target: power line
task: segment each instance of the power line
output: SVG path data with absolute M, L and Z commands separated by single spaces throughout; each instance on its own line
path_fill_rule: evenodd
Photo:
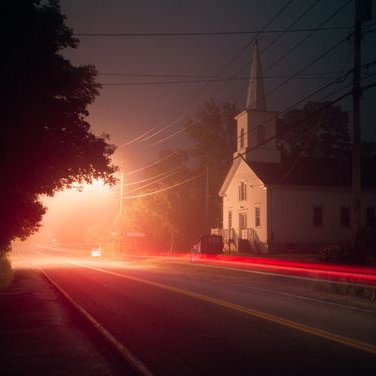
M 314 8 L 319 4 L 321 0 L 317 0 L 312 4 L 301 14 L 283 31 L 272 41 L 265 47 L 261 50 L 261 54 L 265 52 L 267 50 L 273 45 L 284 35 L 288 32 L 291 32 L 292 27 L 294 26 L 310 12 Z
M 184 132 L 188 129 L 189 129 L 195 125 L 196 125 L 199 123 L 196 121 L 176 131 L 171 134 L 168 135 L 163 138 L 156 141 L 150 144 L 149 147 L 151 147 L 161 143 L 178 135 Z
M 347 38 L 341 40 L 331 47 L 308 64 L 306 65 L 297 72 L 278 85 L 268 92 L 267 91 L 266 96 L 270 95 L 270 94 L 274 93 L 287 83 L 293 79 L 301 73 L 313 65 L 333 51 L 339 47 L 345 42 L 347 41 Z
M 310 98 L 316 94 L 326 89 L 336 83 L 339 83 L 337 78 L 329 83 L 300 100 L 292 105 L 288 107 L 288 109 L 269 118 L 257 126 L 261 126 L 267 124 L 271 122 L 271 120 L 278 118 L 281 115 L 285 113 L 293 108 L 297 105 Z M 188 126 L 181 129 L 157 141 L 150 145 L 151 146 L 161 143 L 172 138 L 177 135 L 182 133 L 194 125 L 198 124 L 198 122 L 194 122 L 194 123 L 188 125 Z M 256 131 L 256 128 L 254 128 L 245 132 L 244 131 L 244 136 L 252 132 Z M 241 137 L 237 135 L 236 140 L 240 138 Z
M 289 77 L 266 94 L 266 96 L 270 95 L 278 90 L 287 83 L 308 68 L 317 62 L 339 46 L 347 40 L 347 37 L 338 43 L 334 46 L 327 50 L 317 58 L 297 72 Z M 349 0 L 339 8 L 321 23 L 318 27 L 312 30 L 317 30 L 322 27 L 341 11 L 353 0 Z M 207 83 L 204 88 L 208 86 L 216 77 L 218 75 L 222 73 L 224 69 L 226 69 L 229 63 L 231 63 L 253 42 L 249 41 L 230 61 L 230 62 L 225 65 L 223 69 L 218 72 L 216 76 L 213 76 L 212 80 Z M 291 2 L 290 0 L 285 6 L 281 8 L 279 12 L 277 12 L 276 16 L 280 14 Z M 293 48 L 289 50 L 289 54 L 296 48 L 299 46 L 297 45 Z M 298 44 L 300 45 L 309 38 L 303 38 L 305 39 Z M 163 139 L 166 140 L 172 138 L 171 136 L 168 136 Z M 174 132 L 177 134 L 181 133 L 183 131 Z M 285 53 L 284 57 L 288 56 Z M 314 32 L 309 35 L 310 37 Z M 275 18 L 273 16 L 272 20 Z M 268 25 L 271 23 L 269 21 Z
M 294 0 L 289 0 L 284 4 L 264 26 L 261 30 L 256 33 L 258 35 L 265 32 L 268 27 L 286 10 L 284 9 L 287 9 L 293 1 Z
M 153 138 L 164 131 L 168 129 L 173 125 L 180 121 L 181 120 L 186 117 L 186 114 L 183 114 L 179 116 L 179 117 L 168 123 L 164 126 L 150 135 L 142 139 L 142 141 L 146 141 Z
M 339 13 L 349 5 L 352 1 L 353 0 L 348 0 L 339 8 L 323 21 L 318 27 L 314 29 L 306 36 L 297 43 L 284 54 L 268 67 L 264 73 L 268 72 L 269 71 L 283 60 L 295 50 L 300 46 L 313 35 L 322 27 L 326 24 Z M 347 29 L 348 31 L 348 26 Z
M 200 174 L 184 180 L 171 186 L 170 186 L 154 191 L 143 194 L 131 196 L 125 196 L 122 198 L 126 199 L 130 199 L 141 198 L 157 194 L 174 188 L 182 185 L 199 178 L 200 177 L 204 176 L 203 172 L 202 174 L 201 172 Z
M 261 33 L 259 30 L 251 30 L 247 31 L 227 31 L 205 32 L 188 32 L 156 33 L 75 33 L 74 36 L 79 37 L 143 37 L 141 38 L 150 37 L 184 37 L 207 36 L 212 36 L 235 35 L 247 35 L 251 34 L 258 35 Z M 336 26 L 334 27 L 306 28 L 297 28 L 293 29 L 289 28 L 281 29 L 271 29 L 262 31 L 263 34 L 287 33 L 295 33 L 310 32 L 314 30 L 319 31 L 339 31 L 348 29 L 348 26 Z
M 98 76 L 110 76 L 118 77 L 116 76 L 125 77 L 137 77 L 160 78 L 177 78 L 198 79 L 208 79 L 212 77 L 212 75 L 188 74 L 175 74 L 153 73 L 137 73 L 115 72 L 99 72 Z M 331 74 L 343 73 L 343 70 L 336 70 L 334 71 L 327 71 L 306 73 L 305 76 L 318 76 L 322 75 Z M 286 74 L 274 75 L 269 75 L 267 76 L 263 75 L 264 78 L 279 78 L 282 76 L 288 76 L 287 72 Z M 233 75 L 229 76 L 219 76 L 216 78 L 225 79 L 230 79 L 234 77 Z
M 294 161 L 290 167 L 274 185 L 278 185 L 282 183 L 294 169 L 299 161 L 303 158 L 304 154 L 308 148 L 313 139 L 314 136 L 320 125 L 319 121 L 315 126 L 311 131 L 311 133 L 305 145 L 302 149 L 295 161 Z
M 328 83 L 322 87 L 318 89 L 291 105 L 281 112 L 277 113 L 276 115 L 261 123 L 259 126 L 264 125 L 268 123 L 272 120 L 286 113 L 293 108 L 309 99 L 323 90 L 327 89 L 335 84 L 339 84 L 345 80 L 353 70 L 349 69 L 343 76 L 333 80 Z M 324 100 L 328 97 L 346 88 L 351 86 L 353 84 L 349 84 L 342 88 L 343 89 L 336 90 L 323 98 L 319 100 Z M 362 65 L 361 68 L 368 68 L 372 65 L 376 64 L 376 59 Z M 254 128 L 244 133 L 245 135 L 256 130 L 256 128 Z M 370 74 L 364 79 L 368 79 L 374 76 L 374 74 Z M 237 136 L 238 139 L 241 136 Z
M 279 117 L 284 114 L 293 109 L 298 105 L 306 101 L 315 95 L 333 85 L 333 84 L 342 82 L 343 81 L 336 80 L 329 83 L 323 87 L 316 90 L 307 96 L 292 105 L 288 106 L 286 109 L 281 112 L 278 113 L 272 117 L 258 125 L 260 126 L 265 125 L 270 122 L 270 121 Z M 319 102 L 327 100 L 330 97 L 342 91 L 351 87 L 353 83 L 350 83 L 340 88 L 335 90 L 330 93 L 319 99 L 318 100 Z M 257 127 L 252 129 L 245 132 L 244 135 L 251 133 L 256 131 Z M 376 74 L 372 74 L 365 78 L 365 80 L 374 77 Z M 237 136 L 236 139 L 240 139 L 240 136 Z M 351 72 L 352 70 L 348 71 Z
M 155 165 L 161 163 L 161 162 L 170 158 L 173 156 L 175 156 L 179 154 L 176 152 L 174 152 L 164 157 L 142 167 L 131 171 L 126 173 L 126 177 L 127 176 L 137 173 Z
M 139 195 L 129 196 L 122 197 L 126 199 L 140 198 L 156 194 L 161 192 L 166 191 L 181 185 L 205 175 L 202 173 L 192 177 L 188 178 L 182 181 L 171 186 L 166 187 L 155 191 Z M 295 123 L 292 127 L 296 127 L 313 117 L 322 112 L 334 104 L 351 95 L 353 93 L 351 92 L 347 92 L 328 103 L 323 107 L 307 116 L 303 119 Z M 305 151 L 312 139 L 314 134 L 320 125 L 316 125 L 311 134 L 309 139 L 303 150 L 296 159 L 291 166 L 278 181 L 278 182 L 273 185 L 279 185 L 293 170 L 299 161 L 302 157 Z M 237 154 L 242 158 L 251 151 L 256 149 L 261 146 L 278 137 L 275 135 L 252 147 L 245 152 Z M 376 81 L 362 87 L 362 92 L 372 89 L 376 87 Z M 336 91 L 335 92 L 342 90 L 352 85 L 347 85 Z M 166 174 L 173 171 L 171 169 L 169 172 L 160 174 L 153 177 L 154 178 L 160 175 Z M 368 77 L 369 78 L 376 76 L 376 73 Z M 155 183 L 159 181 L 154 181 L 150 185 Z M 329 96 L 334 94 L 333 91 Z M 320 100 L 326 99 L 325 97 Z M 284 143 L 288 142 L 287 139 Z M 177 171 L 180 167 L 176 169 Z M 168 176 L 163 177 L 167 178 Z
M 180 182 L 164 188 L 154 191 L 138 195 L 128 196 L 124 196 L 123 199 L 131 199 L 142 198 L 160 193 L 169 190 L 187 183 L 205 175 L 201 173 L 197 175 L 184 180 Z M 350 91 L 333 100 L 325 106 L 316 111 L 295 124 L 294 123 L 294 127 L 299 125 L 309 119 L 309 118 L 318 114 L 334 104 L 351 95 L 353 93 Z M 247 153 L 268 142 L 274 138 L 276 138 L 276 134 L 275 136 L 269 138 L 263 142 L 251 148 L 244 153 L 239 153 L 238 156 L 242 158 Z M 298 161 L 301 157 L 302 153 L 298 158 L 284 175 L 283 175 L 278 184 L 286 178 L 291 172 L 296 165 Z M 369 90 L 376 87 L 376 82 L 370 84 L 363 87 L 363 91 Z M 312 133 L 310 138 L 312 137 L 313 133 Z
M 105 86 L 133 86 L 156 85 L 161 85 L 184 84 L 193 84 L 207 82 L 207 79 L 198 79 L 194 80 L 180 80 L 158 81 L 144 81 L 124 82 L 104 83 L 100 83 L 100 85 Z M 237 81 L 241 81 L 248 80 L 251 78 L 248 76 L 244 77 L 238 77 L 228 78 L 212 79 L 211 82 L 218 82 Z M 296 79 L 307 80 L 327 79 L 332 77 L 325 76 L 321 76 L 303 76 L 299 77 L 299 76 L 295 77 Z M 277 76 L 262 77 L 265 79 L 282 79 L 287 78 L 292 76 L 290 75 L 275 75 Z M 150 129 L 147 133 L 151 133 Z M 152 130 L 156 128 L 154 127 Z
M 286 112 L 302 102 L 310 98 L 314 95 L 326 89 L 336 83 L 339 83 L 338 78 L 334 80 L 327 84 L 323 87 L 315 91 L 293 105 L 288 107 L 288 109 L 281 113 L 279 113 L 263 122 L 263 123 L 259 124 L 259 126 L 269 123 L 272 120 L 278 117 L 282 114 Z M 180 133 L 184 132 L 187 128 L 183 128 L 167 136 L 160 140 L 159 140 L 153 144 L 155 144 L 160 143 L 169 139 Z M 244 133 L 244 135 L 246 135 L 251 132 L 249 130 Z M 267 95 L 271 95 L 272 91 L 267 93 Z M 236 140 L 237 139 L 241 136 L 237 136 Z M 291 77 L 290 75 L 289 80 L 291 79 L 292 75 Z M 272 90 L 276 91 L 276 88 Z M 308 68 L 306 66 L 304 69 Z
M 347 97 L 351 95 L 352 95 L 352 91 L 349 91 L 333 100 L 329 102 L 324 106 L 318 110 L 308 115 L 298 122 L 296 122 L 293 126 L 295 127 L 303 123 L 311 117 L 316 115 L 320 113 L 334 104 L 337 103 Z M 277 138 L 278 136 L 275 134 L 254 146 L 242 153 L 239 153 L 238 156 L 243 156 L 259 147 L 264 145 L 271 141 L 272 140 Z M 375 82 L 368 85 L 362 87 L 362 91 L 366 91 L 376 87 L 376 82 Z
M 287 83 L 316 63 L 324 57 L 347 41 L 348 37 L 341 40 L 327 50 L 297 72 L 281 83 L 268 92 L 267 91 L 266 96 L 272 94 L 278 90 Z M 283 55 L 267 69 L 265 73 L 272 69 L 275 65 L 281 61 L 297 48 L 315 33 L 315 30 L 296 44 Z M 349 5 L 352 0 L 348 0 L 339 8 L 321 23 L 319 27 L 321 27 L 328 22 L 345 8 Z
M 154 127 L 144 132 L 140 135 L 129 141 L 124 143 L 121 145 L 122 147 L 127 146 L 142 139 L 152 132 L 157 126 L 154 126 Z
M 158 174 L 151 177 L 128 183 L 124 183 L 124 186 L 130 186 L 137 185 L 157 179 L 170 173 L 174 171 L 176 171 L 182 169 L 181 165 L 180 167 L 174 168 L 164 172 Z
M 144 185 L 133 189 L 127 192 L 128 194 L 131 193 L 138 191 L 151 186 L 157 183 L 161 182 L 170 177 L 177 174 L 180 169 L 181 171 L 182 167 L 181 167 L 177 169 L 176 169 L 170 173 L 168 174 L 167 174 L 159 179 L 148 183 Z
M 172 189 L 193 180 L 205 175 L 202 173 L 193 177 L 186 179 L 181 182 L 172 185 L 155 191 L 139 195 L 129 196 L 125 196 L 122 198 L 128 199 L 141 198 L 156 194 L 165 191 Z M 296 127 L 306 121 L 310 118 L 320 113 L 334 104 L 351 95 L 353 93 L 350 91 L 331 101 L 323 107 L 307 116 L 300 121 L 295 123 L 292 127 Z M 292 171 L 302 157 L 305 151 L 312 139 L 314 134 L 318 128 L 317 125 L 313 131 L 312 131 L 309 139 L 303 150 L 298 157 L 291 166 L 278 181 L 276 184 L 280 184 Z M 238 156 L 242 157 L 251 151 L 267 143 L 273 139 L 277 138 L 277 135 L 273 135 L 275 136 L 270 137 L 262 142 L 254 146 L 243 153 L 239 153 Z M 376 87 L 376 81 L 368 85 L 363 86 L 362 90 L 366 91 Z M 343 90 L 344 88 L 340 89 Z M 151 183 L 154 184 L 155 182 Z
M 292 105 L 288 106 L 284 111 L 280 112 L 274 116 L 259 124 L 259 126 L 264 125 L 268 123 L 272 120 L 282 115 L 317 94 L 335 84 L 343 82 L 346 78 L 353 70 L 347 71 L 340 71 L 345 72 L 342 76 L 336 78 L 332 81 L 301 99 L 297 102 Z M 194 125 L 198 124 L 198 121 L 193 123 L 188 125 L 188 126 L 181 129 L 151 144 L 150 146 L 154 146 L 174 137 L 175 136 L 184 132 L 188 128 L 192 127 Z M 372 65 L 376 63 L 376 60 L 374 60 L 369 62 L 362 65 L 363 69 L 365 67 L 367 68 Z M 243 135 L 247 135 L 248 133 L 256 131 L 256 127 L 254 129 L 246 131 Z M 325 99 L 330 96 L 338 92 L 338 89 L 325 97 Z M 346 88 L 352 85 L 346 85 L 345 89 Z M 239 139 L 240 135 L 235 138 Z M 339 90 L 345 90 L 343 88 Z
M 313 116 L 314 116 L 320 113 L 334 104 L 351 95 L 352 94 L 351 90 L 350 92 L 347 92 L 334 100 L 330 102 L 326 105 L 318 110 L 306 116 L 301 120 L 297 122 L 293 125 L 294 128 L 299 125 L 303 123 Z M 254 146 L 248 149 L 244 152 L 237 155 L 236 158 L 241 157 L 243 158 L 246 154 L 256 149 L 261 146 L 262 146 L 275 139 L 278 138 L 277 133 Z
M 200 88 L 197 92 L 193 94 L 187 102 L 188 107 L 192 101 L 204 90 L 211 84 L 212 80 L 219 76 L 223 72 L 236 60 L 253 41 L 254 39 L 246 43 L 227 63 L 223 65 L 221 69 L 210 78 L 203 87 Z M 274 22 L 293 1 L 294 0 L 288 0 L 276 13 L 258 33 L 257 35 L 261 34 L 268 27 Z M 155 136 L 168 129 L 179 121 L 187 116 L 189 114 L 185 113 L 173 120 L 169 122 L 163 127 L 158 131 L 150 135 L 146 138 L 142 140 L 145 141 Z
M 286 30 L 282 32 L 275 38 L 265 47 L 261 50 L 260 55 L 261 56 L 273 45 L 289 30 L 294 26 L 302 19 L 315 7 L 319 4 L 321 0 L 317 0 L 312 4 L 301 14 L 291 23 L 289 25 L 286 29 Z M 252 57 L 251 59 L 246 61 L 248 62 L 242 66 L 234 75 L 235 78 L 240 72 L 242 72 L 245 67 L 249 67 L 252 61 Z
M 256 33 L 256 37 L 254 38 L 253 38 L 240 48 L 236 54 L 215 74 L 212 77 L 202 89 L 205 89 L 212 81 L 212 80 L 216 78 L 230 66 L 248 47 L 256 40 L 259 35 L 263 34 L 270 25 L 278 18 L 293 1 L 294 0 L 288 0 L 275 14 L 264 26 L 261 30 Z
M 310 135 L 305 145 L 295 160 L 290 167 L 274 185 L 278 185 L 282 183 L 290 174 L 294 169 L 299 161 L 303 158 L 304 154 L 312 141 L 314 136 L 319 128 L 320 127 L 320 123 L 318 122 L 314 128 L 310 131 Z M 363 92 L 373 88 L 376 87 L 376 82 L 369 85 L 364 86 L 362 89 Z M 352 92 L 345 94 L 345 96 L 348 96 L 352 94 Z M 339 100 L 343 99 L 344 98 L 340 98 Z M 288 141 L 284 142 L 285 143 Z

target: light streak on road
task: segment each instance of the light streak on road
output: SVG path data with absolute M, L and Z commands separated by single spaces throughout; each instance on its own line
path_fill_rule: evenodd
M 89 251 L 66 249 L 52 247 L 40 246 L 40 249 L 44 249 L 55 250 L 56 254 L 53 262 L 63 266 L 67 261 L 67 257 L 75 260 L 79 257 L 87 258 L 87 262 L 98 266 L 103 265 L 115 267 L 130 268 L 155 268 L 158 261 L 190 263 L 200 265 L 209 265 L 217 267 L 231 268 L 252 271 L 261 271 L 267 273 L 275 273 L 288 277 L 318 279 L 342 283 L 351 283 L 359 285 L 363 285 L 372 286 L 376 285 L 376 268 L 374 267 L 341 265 L 283 260 L 272 258 L 249 257 L 222 255 L 193 254 L 183 253 L 178 254 L 149 252 L 150 253 L 126 253 L 117 258 L 106 257 L 93 259 L 89 257 Z M 38 262 L 52 263 L 50 254 L 45 262 L 41 256 Z M 132 262 L 132 260 L 143 260 L 142 267 L 140 263 Z M 62 251 L 65 252 L 63 256 Z

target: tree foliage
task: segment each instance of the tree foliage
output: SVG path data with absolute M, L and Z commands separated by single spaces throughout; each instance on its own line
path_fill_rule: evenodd
M 220 226 L 222 217 L 221 208 L 221 202 L 218 192 L 225 176 L 231 164 L 235 145 L 236 127 L 234 118 L 237 113 L 236 105 L 226 102 L 218 104 L 212 98 L 201 105 L 194 118 L 188 120 L 185 126 L 186 132 L 192 142 L 186 149 L 177 152 L 166 151 L 160 155 L 162 161 L 146 172 L 150 177 L 180 167 L 178 173 L 165 179 L 142 190 L 141 194 L 167 188 L 193 177 L 198 177 L 173 189 L 168 189 L 157 194 L 133 200 L 129 200 L 126 220 L 131 229 L 147 233 L 153 246 L 165 250 L 170 248 L 172 243 L 174 250 L 186 250 L 198 241 L 200 235 L 208 231 L 205 215 L 205 203 L 206 188 L 205 173 L 207 166 L 209 170 L 209 188 L 210 200 L 209 205 L 210 227 Z M 171 158 L 165 159 L 166 155 L 171 155 Z M 130 196 L 138 192 L 129 192 Z
M 347 158 L 350 150 L 350 141 L 348 121 L 348 114 L 338 106 L 332 105 L 328 102 L 309 102 L 301 109 L 294 109 L 288 112 L 279 119 L 278 134 L 277 144 L 278 144 L 283 156 L 288 157 L 299 157 L 297 156 L 320 158 Z
M 140 231 L 146 233 L 149 247 L 153 249 L 163 250 L 186 251 L 199 236 L 203 226 L 203 206 L 204 202 L 202 176 L 182 184 L 181 183 L 193 177 L 195 172 L 187 166 L 187 152 L 166 150 L 160 154 L 160 162 L 146 171 L 148 176 L 161 176 L 143 187 L 142 183 L 131 189 L 127 189 L 127 196 L 142 196 L 126 200 L 126 213 L 125 224 L 127 229 L 131 231 Z
M 77 48 L 78 40 L 73 37 L 72 30 L 66 26 L 64 17 L 61 13 L 58 1 L 24 0 L 13 0 L 2 3 L 3 20 L 1 38 L 3 51 L 7 53 L 2 57 L 3 87 L 3 97 L 1 105 L 2 136 L 0 140 L 0 167 L 2 176 L 0 183 L 0 221 L 2 225 L 0 231 L 0 249 L 6 249 L 12 240 L 18 237 L 24 239 L 37 229 L 45 209 L 39 201 L 39 194 L 53 195 L 57 191 L 71 186 L 75 182 L 91 182 L 93 178 L 100 178 L 110 184 L 114 182 L 112 173 L 116 170 L 109 159 L 115 148 L 108 143 L 108 135 L 96 136 L 90 130 L 90 126 L 86 119 L 88 113 L 87 108 L 98 94 L 99 86 L 95 81 L 96 71 L 92 65 L 74 67 L 61 53 L 64 48 Z
M 195 118 L 188 121 L 186 125 L 187 133 L 193 142 L 193 146 L 190 150 L 191 155 L 198 159 L 198 169 L 203 172 L 208 167 L 209 187 L 209 191 L 210 199 L 209 204 L 210 214 L 209 223 L 211 227 L 220 227 L 222 220 L 221 203 L 221 199 L 218 195 L 219 190 L 228 171 L 231 165 L 236 143 L 236 125 L 235 116 L 239 113 L 235 104 L 230 102 L 216 103 L 212 98 L 203 103 L 197 112 Z

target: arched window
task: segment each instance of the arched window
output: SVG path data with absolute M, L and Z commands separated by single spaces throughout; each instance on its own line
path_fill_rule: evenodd
M 240 134 L 240 149 L 244 148 L 244 128 L 242 128 Z
M 247 199 L 247 188 L 246 183 L 242 181 L 242 182 L 239 183 L 239 201 L 246 201 Z
M 257 129 L 257 144 L 259 145 L 264 143 L 266 138 L 265 137 L 265 129 L 263 125 L 259 125 Z

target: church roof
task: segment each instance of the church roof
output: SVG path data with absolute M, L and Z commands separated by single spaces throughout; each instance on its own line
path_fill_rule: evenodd
M 250 80 L 248 88 L 246 106 L 246 110 L 265 111 L 267 110 L 266 105 L 263 77 L 261 65 L 260 53 L 258 44 L 256 39 L 253 49 L 252 54 L 252 62 L 251 69 Z
M 249 166 L 265 185 L 288 185 L 330 187 L 350 187 L 352 183 L 352 164 L 351 160 L 326 159 L 312 158 L 301 158 L 297 161 L 296 159 L 286 159 L 279 163 L 268 163 L 262 162 L 246 161 Z M 376 187 L 376 175 L 374 171 L 375 162 L 367 161 L 362 164 L 362 187 Z

